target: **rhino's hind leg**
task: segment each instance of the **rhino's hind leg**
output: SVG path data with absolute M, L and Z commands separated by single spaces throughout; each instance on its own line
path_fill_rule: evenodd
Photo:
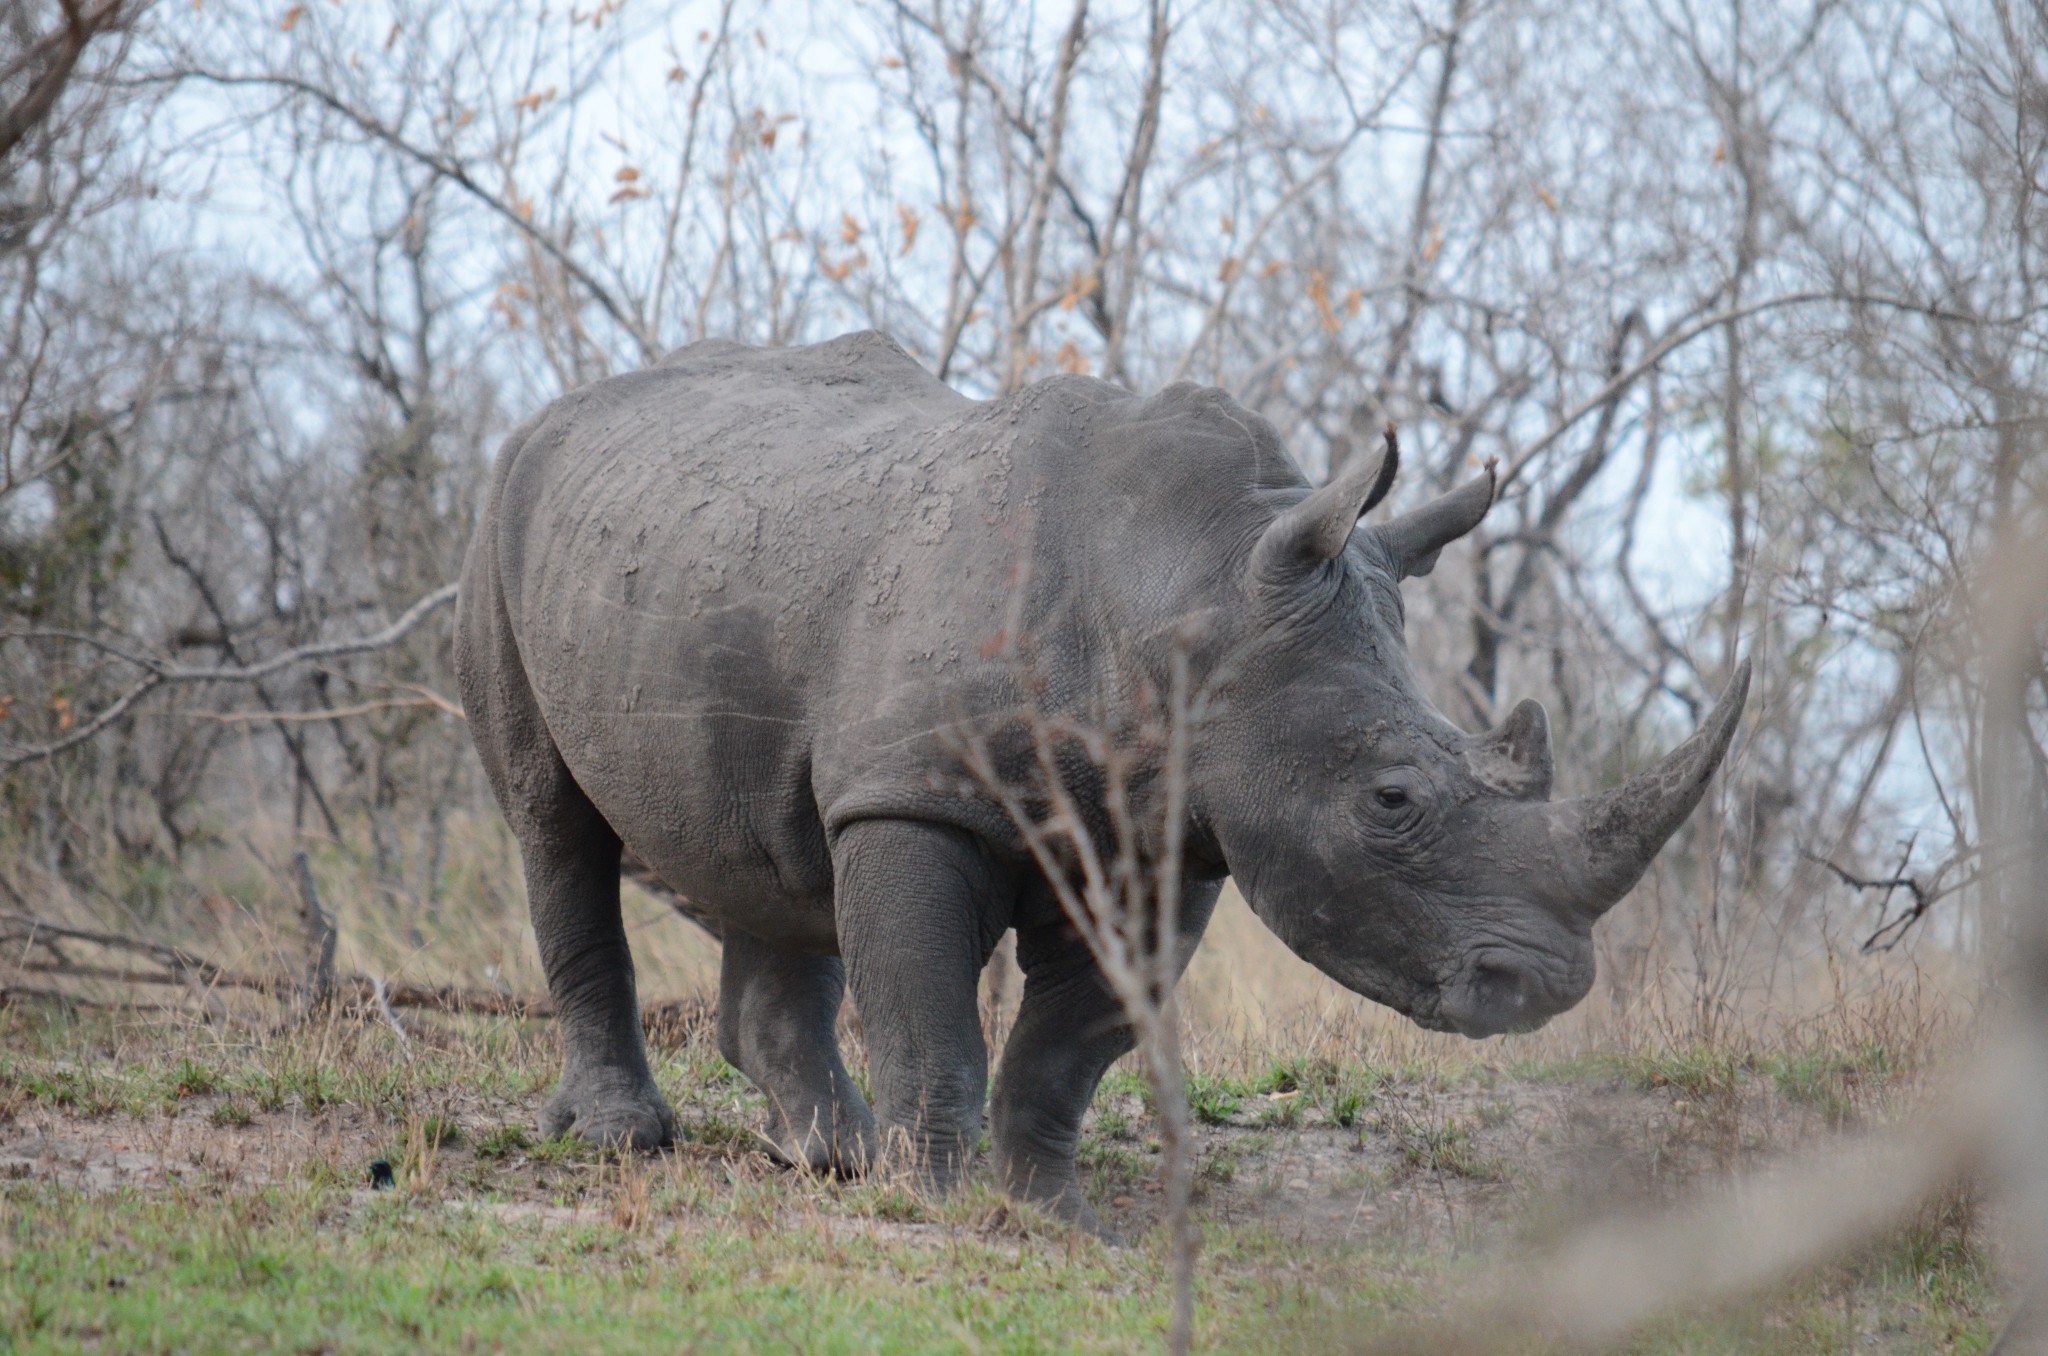
M 630 950 L 621 920 L 619 882 L 622 843 L 566 766 L 531 689 L 507 611 L 494 541 L 498 509 L 496 490 L 464 566 L 455 637 L 456 665 L 471 733 L 492 789 L 521 848 L 530 913 L 564 1048 L 566 1068 L 558 1091 L 542 1112 L 541 1129 L 549 1136 L 570 1132 L 592 1142 L 651 1149 L 672 1139 L 673 1115 L 654 1083 L 646 1055 Z M 530 421 L 509 439 L 501 456 L 509 463 L 536 422 Z
M 1083 1192 L 1074 1163 L 1082 1122 L 1100 1080 L 1113 1062 L 1133 1048 L 1133 1035 L 1120 1006 L 1083 941 L 1064 922 L 1018 932 L 1018 960 L 1026 981 L 1019 1012 L 1003 1052 L 992 1103 L 992 1141 L 997 1168 L 1007 1193 L 1093 1232 L 1106 1233 Z M 1191 957 L 1215 904 L 1219 887 L 1207 882 L 1189 885 L 1183 901 L 1181 967 Z
M 565 806 L 568 833 L 542 832 L 523 836 L 521 842 L 532 920 L 564 1048 L 565 1068 L 558 1090 L 542 1110 L 541 1131 L 549 1137 L 570 1133 L 591 1143 L 650 1150 L 673 1140 L 674 1116 L 655 1083 L 647 1060 L 630 950 L 622 923 L 619 898 L 619 840 L 578 791 L 583 807 Z
M 934 1189 L 947 1190 L 959 1179 L 980 1135 L 988 1060 L 978 1006 L 978 977 L 1001 930 L 990 922 L 1006 902 L 997 898 L 1007 886 L 978 839 L 956 828 L 917 821 L 868 820 L 845 827 L 834 846 L 835 896 L 839 938 L 854 1001 L 862 1023 L 881 1137 L 878 1148 L 885 1164 L 907 1166 Z
M 874 1116 L 845 1068 L 837 1042 L 837 1016 L 846 981 L 840 957 L 812 955 L 781 947 L 728 927 L 724 932 L 717 1039 L 722 1056 L 763 1090 L 770 1104 L 771 1138 L 783 1159 L 814 1170 L 858 1174 L 868 1167 L 875 1138 Z

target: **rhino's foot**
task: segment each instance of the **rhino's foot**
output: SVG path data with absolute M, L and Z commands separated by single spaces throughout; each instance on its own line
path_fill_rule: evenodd
M 769 1136 L 776 1157 L 786 1164 L 816 1173 L 853 1177 L 865 1175 L 872 1165 L 875 1130 L 873 1118 L 864 1101 L 811 1108 L 788 1116 L 771 1106 Z
M 902 1184 L 917 1193 L 936 1200 L 950 1195 L 966 1181 L 974 1159 L 979 1132 L 931 1132 L 922 1128 L 890 1124 L 885 1119 L 873 1172 L 877 1180 Z
M 1087 1199 L 1071 1165 L 1049 1167 L 1041 1163 L 1014 1160 L 1006 1166 L 1003 1176 L 1007 1196 L 1113 1246 L 1121 1246 L 1125 1241 L 1122 1235 L 1107 1227 Z
M 625 1150 L 650 1151 L 673 1142 L 675 1122 L 672 1110 L 653 1085 L 617 1076 L 566 1074 L 560 1087 L 543 1109 L 539 1123 L 543 1136 L 551 1138 L 569 1134 L 592 1144 Z

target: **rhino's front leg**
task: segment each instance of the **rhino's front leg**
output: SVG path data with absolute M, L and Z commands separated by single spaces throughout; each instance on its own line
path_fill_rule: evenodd
M 943 1191 L 958 1179 L 980 1134 L 988 1064 L 977 1002 L 977 980 L 1007 917 L 1006 880 L 977 838 L 957 828 L 915 821 L 869 820 L 842 829 L 834 848 L 836 925 L 852 994 L 863 1027 L 884 1164 L 904 1156 L 927 1183 Z
M 785 1160 L 814 1169 L 857 1173 L 867 1168 L 876 1132 L 867 1103 L 845 1069 L 838 1046 L 836 1024 L 845 982 L 841 958 L 807 954 L 781 947 L 729 927 L 724 934 L 717 1038 L 723 1058 L 746 1074 L 770 1099 L 771 1137 Z
M 1083 1119 L 1100 1079 L 1114 1061 L 1133 1048 L 1133 1034 L 1120 1005 L 1088 949 L 1071 927 L 1063 921 L 1018 932 L 1018 960 L 1026 981 L 1018 1016 L 1004 1049 L 993 1102 L 992 1144 L 1005 1191 L 1086 1229 L 1105 1232 L 1082 1190 L 1074 1164 Z M 1179 966 L 1184 969 L 1206 927 L 1220 891 L 1218 882 L 1195 882 L 1184 889 Z

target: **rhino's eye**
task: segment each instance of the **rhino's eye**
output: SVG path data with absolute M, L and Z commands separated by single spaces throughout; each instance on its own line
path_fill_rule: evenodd
M 1402 808 L 1409 803 L 1410 797 L 1406 791 L 1398 787 L 1389 786 L 1379 789 L 1376 793 L 1376 798 L 1381 806 L 1390 810 Z

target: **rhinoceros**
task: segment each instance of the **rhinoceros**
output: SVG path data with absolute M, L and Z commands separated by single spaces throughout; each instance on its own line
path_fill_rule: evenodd
M 1477 1037 L 1535 1026 L 1583 998 L 1594 977 L 1593 922 L 1628 891 L 1697 801 L 1727 749 L 1748 689 L 1746 662 L 1695 734 L 1656 766 L 1602 795 L 1554 803 L 1546 712 L 1526 699 L 1489 733 L 1461 731 L 1424 696 L 1404 646 L 1401 584 L 1479 522 L 1494 498 L 1494 470 L 1382 525 L 1358 526 L 1394 479 L 1393 443 L 1312 490 L 1269 423 L 1215 389 L 1180 383 L 1145 397 L 1085 376 L 1057 376 L 990 402 L 955 393 L 883 334 L 771 350 L 712 340 L 560 397 L 506 441 L 462 576 L 455 657 L 475 746 L 521 850 L 534 930 L 561 1029 L 566 1067 L 541 1129 L 640 1148 L 669 1141 L 675 1121 L 649 1070 L 618 890 L 623 847 L 718 927 L 723 939 L 717 1038 L 722 1054 L 766 1093 L 777 1149 L 796 1164 L 854 1173 L 895 1144 L 943 1186 L 964 1168 L 990 1103 L 992 1155 L 1006 1190 L 1090 1225 L 1073 1158 L 1098 1079 L 1133 1043 L 1117 1001 L 999 802 L 959 770 L 962 726 L 996 730 L 1022 708 L 1086 720 L 1167 688 L 1176 648 L 1209 695 L 1185 761 L 1183 964 L 1228 878 L 1283 943 L 1343 985 L 1432 1028 Z M 1013 928 L 1024 990 L 990 1098 L 977 988 L 993 948 Z M 835 1035 L 847 986 L 865 1034 L 874 1110 L 848 1074 Z M 1019 626 L 1032 638 L 1028 677 L 1000 638 Z

